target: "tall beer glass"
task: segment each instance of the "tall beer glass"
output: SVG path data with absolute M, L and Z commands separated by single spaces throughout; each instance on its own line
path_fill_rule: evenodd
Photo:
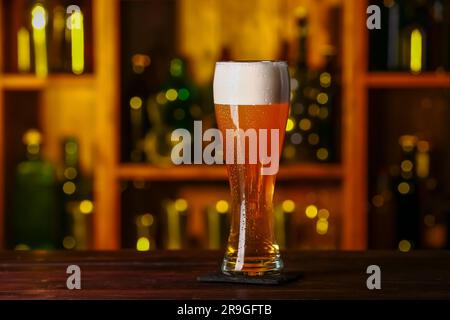
M 216 63 L 213 87 L 216 119 L 222 135 L 231 193 L 231 227 L 226 251 L 222 266 L 222 272 L 229 275 L 259 276 L 279 273 L 284 266 L 274 237 L 273 224 L 273 209 L 272 205 L 276 175 L 278 168 L 279 157 L 284 139 L 286 123 L 288 115 L 290 90 L 287 63 L 279 61 L 231 61 Z M 273 169 L 269 170 L 268 158 L 264 159 L 262 149 L 265 145 Z M 258 159 L 255 164 L 255 155 Z

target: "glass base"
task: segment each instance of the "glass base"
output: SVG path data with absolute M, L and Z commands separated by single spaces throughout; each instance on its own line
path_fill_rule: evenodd
M 221 269 L 223 273 L 227 275 L 244 276 L 255 276 L 274 275 L 279 274 L 283 268 L 283 262 L 280 256 L 278 254 L 277 256 L 268 258 L 254 257 L 245 257 L 244 263 L 240 269 L 236 270 L 236 257 L 229 257 L 225 256 L 222 265 Z

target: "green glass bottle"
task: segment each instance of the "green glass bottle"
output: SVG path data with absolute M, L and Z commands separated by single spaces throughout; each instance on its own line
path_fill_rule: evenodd
M 23 137 L 23 141 L 26 146 L 26 160 L 18 164 L 15 176 L 15 189 L 13 203 L 13 215 L 12 220 L 13 230 L 12 247 L 18 250 L 29 249 L 56 249 L 59 245 L 58 239 L 59 225 L 57 192 L 56 187 L 55 171 L 52 165 L 41 158 L 41 134 L 36 130 L 28 130 Z
M 203 115 L 202 109 L 198 103 L 198 89 L 188 77 L 188 69 L 186 60 L 179 58 L 173 58 L 170 63 L 168 79 L 159 92 L 150 99 L 148 105 L 148 115 L 151 128 L 147 134 L 145 140 L 145 151 L 149 162 L 158 165 L 164 165 L 171 164 L 170 154 L 172 149 L 171 134 L 173 130 L 181 128 L 193 131 L 194 120 L 201 120 Z

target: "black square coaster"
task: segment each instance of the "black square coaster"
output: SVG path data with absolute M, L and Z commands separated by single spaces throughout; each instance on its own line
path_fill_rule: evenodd
M 250 276 L 236 276 L 226 275 L 222 273 L 213 273 L 200 276 L 197 277 L 197 281 L 201 282 L 218 283 L 231 283 L 244 284 L 267 285 L 281 285 L 293 282 L 300 279 L 302 276 L 302 272 L 286 272 L 276 275 L 256 276 L 252 277 Z

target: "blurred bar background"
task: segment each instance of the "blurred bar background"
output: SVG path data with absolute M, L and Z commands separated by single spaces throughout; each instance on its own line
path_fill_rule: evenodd
M 134 248 L 140 251 L 167 249 L 221 249 L 226 243 L 228 228 L 229 193 L 225 166 L 173 166 L 170 160 L 170 134 L 176 127 L 192 130 L 193 120 L 202 120 L 204 129 L 215 126 L 212 84 L 214 63 L 218 60 L 237 60 L 276 59 L 288 61 L 291 75 L 291 108 L 275 195 L 275 231 L 282 249 L 394 249 L 407 252 L 416 249 L 442 249 L 450 247 L 450 90 L 450 0 L 394 0 L 374 1 L 352 0 L 258 0 L 252 1 L 216 0 L 0 0 L 0 243 L 2 249 L 65 249 L 70 250 Z M 371 3 L 381 7 L 382 29 L 368 31 L 366 9 Z

